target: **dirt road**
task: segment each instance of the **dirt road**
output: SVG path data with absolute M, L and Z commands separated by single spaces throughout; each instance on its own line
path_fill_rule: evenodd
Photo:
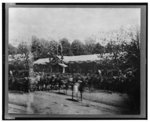
M 128 110 L 121 107 L 119 107 L 102 103 L 98 102 L 90 101 L 92 100 L 83 99 L 82 103 L 81 101 L 72 100 L 71 96 L 67 95 L 60 94 L 56 93 L 44 92 L 39 91 L 41 92 L 36 92 L 28 94 L 9 93 L 9 104 L 8 108 L 9 108 L 8 112 L 10 113 L 33 114 L 56 114 L 82 114 L 97 114 L 101 115 L 106 114 L 123 114 L 127 112 Z M 111 104 L 111 99 L 110 102 Z

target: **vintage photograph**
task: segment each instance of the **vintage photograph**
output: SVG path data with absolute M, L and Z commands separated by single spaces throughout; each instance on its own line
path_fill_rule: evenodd
M 63 5 L 37 6 L 22 6 L 18 7 L 14 4 L 10 4 L 7 10 L 7 19 L 6 23 L 8 31 L 7 36 L 8 41 L 6 43 L 7 47 L 6 52 L 7 64 L 7 79 L 5 82 L 5 88 L 7 99 L 6 105 L 8 115 L 26 115 L 30 116 L 35 115 L 34 117 L 44 116 L 49 117 L 56 116 L 87 117 L 92 117 L 94 116 L 98 118 L 109 117 L 116 117 L 127 115 L 137 117 L 142 114 L 140 110 L 146 110 L 141 107 L 146 103 L 141 102 L 141 97 L 146 99 L 145 86 L 141 86 L 147 82 L 141 79 L 141 55 L 142 43 L 146 43 L 146 39 L 141 41 L 142 18 L 141 19 L 142 10 L 140 7 L 128 6 L 119 7 L 113 6 L 86 6 L 82 5 L 76 6 Z

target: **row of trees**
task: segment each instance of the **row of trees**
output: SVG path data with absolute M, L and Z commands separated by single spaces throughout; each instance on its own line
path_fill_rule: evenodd
M 95 54 L 112 53 L 113 51 L 114 50 L 119 51 L 123 51 L 124 50 L 124 46 L 122 42 L 122 44 L 116 44 L 112 41 L 107 44 L 106 46 L 102 46 L 100 43 L 96 43 L 94 40 L 90 39 L 86 40 L 84 45 L 80 40 L 74 40 L 71 44 L 67 38 L 64 38 L 62 39 L 58 42 L 54 40 L 48 41 L 44 39 L 40 39 L 36 37 L 32 37 L 32 42 L 30 46 L 23 42 L 22 42 L 17 46 L 19 47 L 13 47 L 10 43 L 8 46 L 8 50 L 10 55 L 17 54 L 17 53 L 22 54 L 24 53 L 26 55 L 27 52 L 31 51 L 33 54 L 35 60 L 39 59 L 40 58 L 45 58 L 49 56 L 49 52 L 50 52 L 56 55 L 60 55 L 62 54 L 65 56 L 82 55 Z

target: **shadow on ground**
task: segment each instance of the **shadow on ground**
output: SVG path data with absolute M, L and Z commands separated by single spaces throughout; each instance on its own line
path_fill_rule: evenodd
M 57 94 L 62 95 L 67 95 L 65 93 L 61 92 L 54 92 Z
M 75 102 L 79 102 L 80 101 L 73 99 L 69 98 L 65 99 L 71 101 Z

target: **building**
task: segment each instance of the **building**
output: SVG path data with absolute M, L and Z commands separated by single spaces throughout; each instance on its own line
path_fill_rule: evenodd
M 39 59 L 38 60 L 34 62 L 35 70 L 37 71 L 50 72 L 51 69 L 52 71 L 53 72 L 63 72 L 63 74 L 66 70 L 67 73 L 87 73 L 87 72 L 89 73 L 94 71 L 97 70 L 98 66 L 97 66 L 100 62 L 102 59 L 100 55 L 98 54 L 94 54 L 92 55 L 87 55 L 71 56 L 64 56 L 63 59 L 63 63 L 59 63 L 51 66 L 50 67 L 49 58 L 45 58 Z M 58 58 L 61 58 L 59 55 Z

